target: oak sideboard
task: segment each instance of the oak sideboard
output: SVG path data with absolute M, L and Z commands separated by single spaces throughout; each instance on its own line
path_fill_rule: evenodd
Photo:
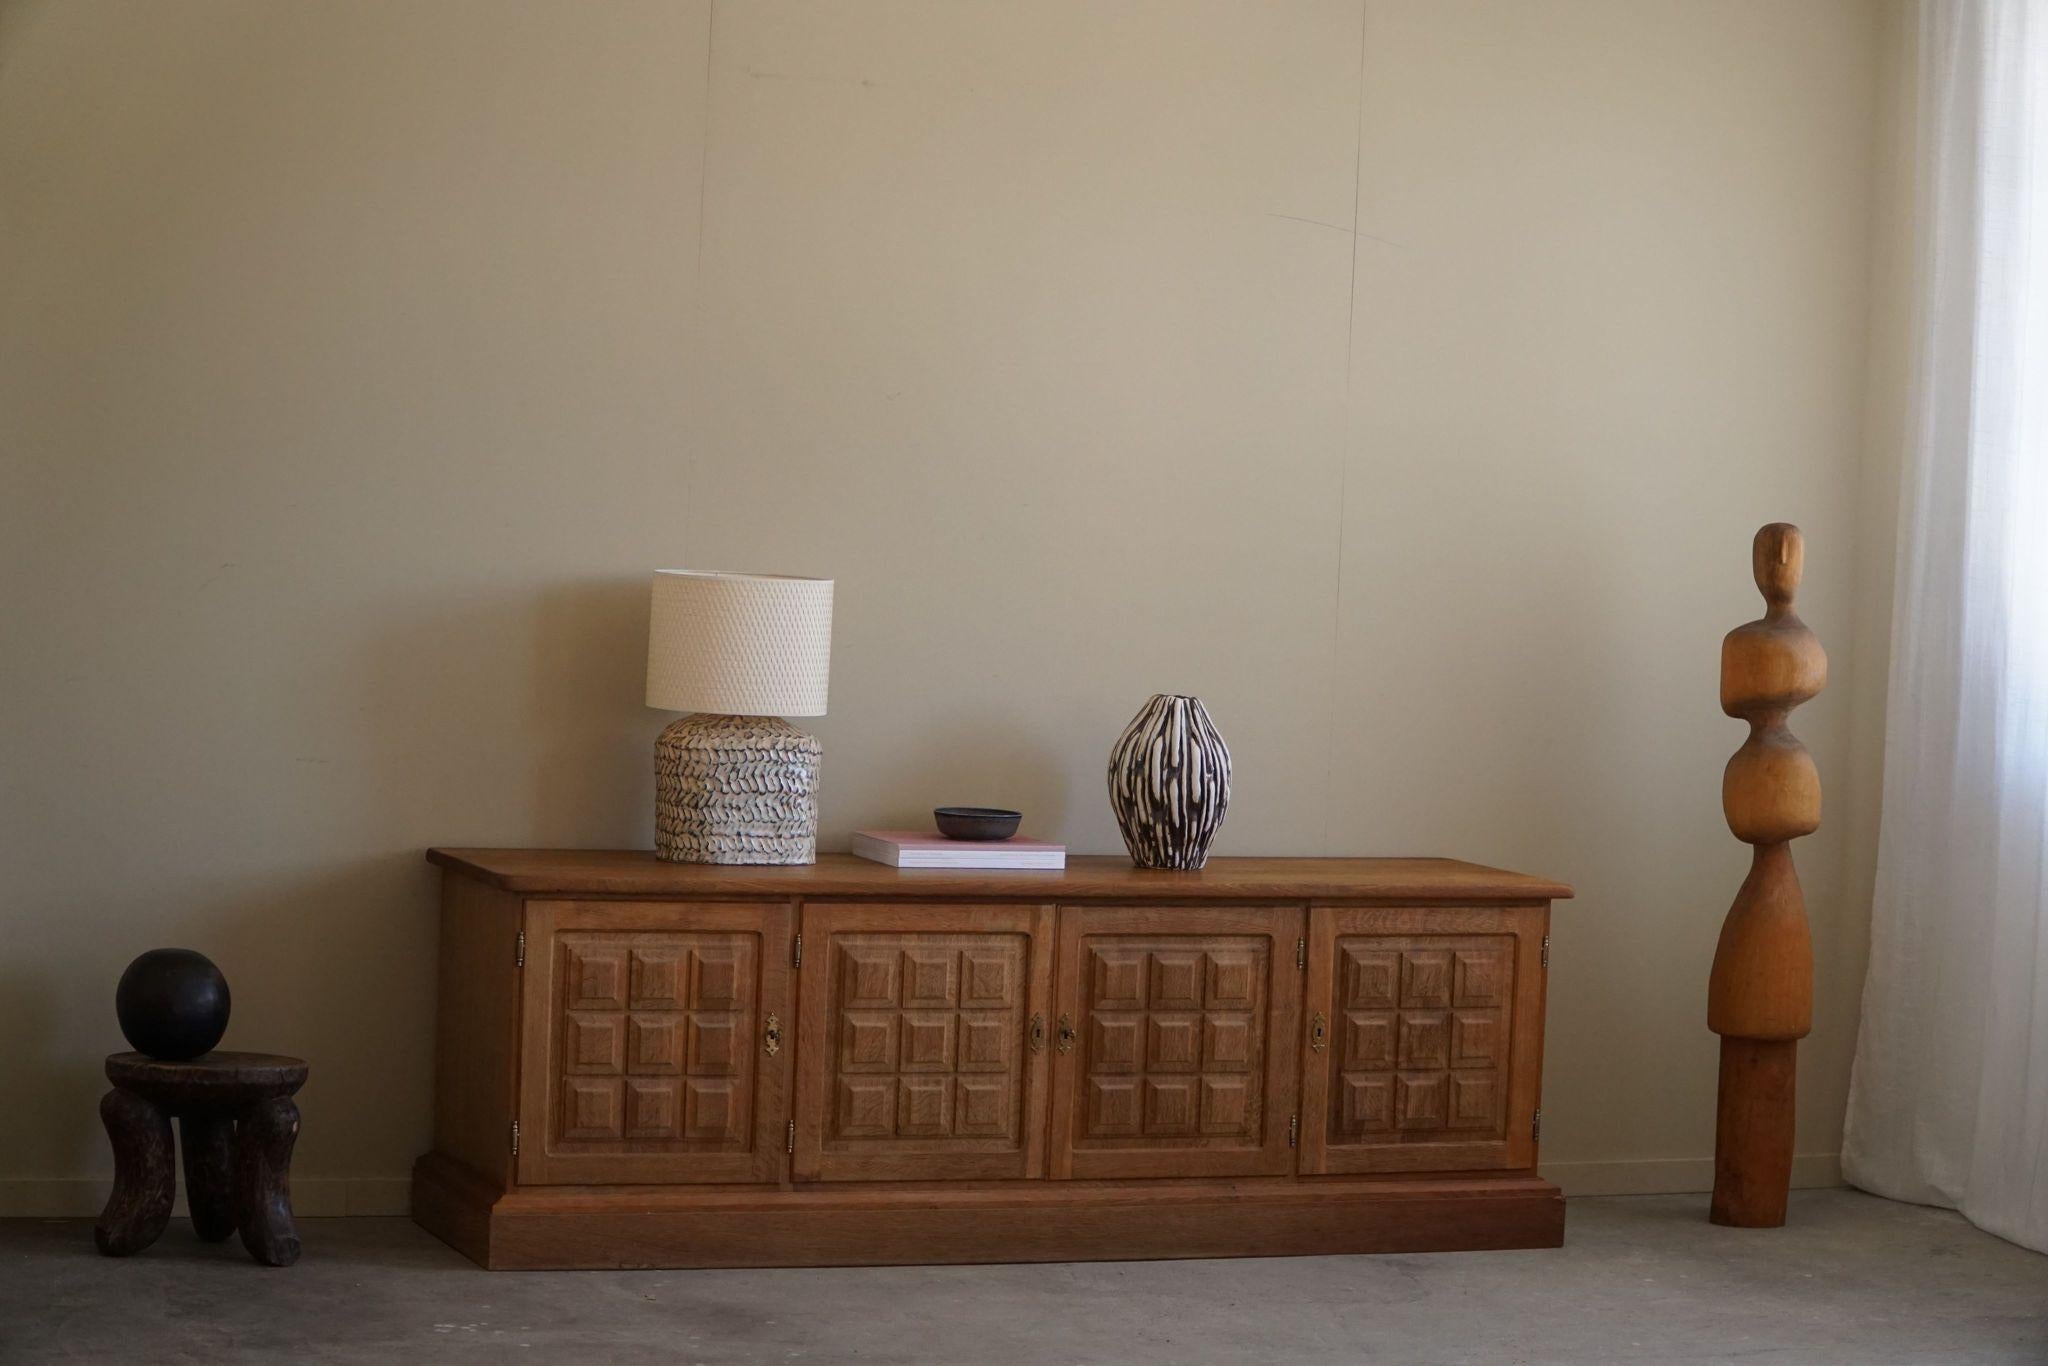
M 835 854 L 803 868 L 667 864 L 644 852 L 433 849 L 442 870 L 434 1148 L 415 1165 L 411 1206 L 417 1222 L 487 1268 L 701 1267 L 1023 1261 L 1555 1247 L 1563 1240 L 1563 1199 L 1536 1174 L 1549 904 L 1572 893 L 1557 882 L 1444 859 L 1216 858 L 1201 872 L 1138 871 L 1122 858 L 1075 857 L 1064 871 L 900 870 Z

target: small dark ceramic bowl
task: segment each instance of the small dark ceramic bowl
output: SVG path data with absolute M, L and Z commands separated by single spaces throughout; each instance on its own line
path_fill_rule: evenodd
M 995 841 L 1007 839 L 1016 834 L 1021 821 L 1021 813 L 1013 810 L 975 807 L 941 807 L 934 810 L 934 820 L 940 833 L 949 838 L 962 840 Z

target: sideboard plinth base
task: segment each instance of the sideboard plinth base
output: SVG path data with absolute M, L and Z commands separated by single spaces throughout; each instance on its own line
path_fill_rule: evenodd
M 454 1162 L 430 1154 L 414 1168 L 413 1217 L 423 1227 L 488 1269 L 718 1268 L 1030 1262 L 1427 1252 L 1553 1247 L 1563 1243 L 1564 1202 L 1558 1187 L 1531 1174 L 1321 1179 L 826 1186 L 681 1190 L 640 1187 L 523 1188 L 501 1194 Z

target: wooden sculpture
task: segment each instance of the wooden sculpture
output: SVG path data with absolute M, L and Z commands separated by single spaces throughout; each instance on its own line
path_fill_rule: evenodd
M 1826 656 L 1817 638 L 1792 610 L 1803 567 L 1803 535 L 1793 524 L 1773 523 L 1759 530 L 1753 544 L 1753 575 L 1768 607 L 1763 617 L 1732 630 L 1722 642 L 1721 705 L 1726 714 L 1749 721 L 1751 734 L 1725 767 L 1723 809 L 1734 836 L 1754 846 L 1753 863 L 1722 928 L 1709 983 L 1708 1024 L 1721 1040 L 1712 1222 L 1739 1227 L 1778 1227 L 1785 1221 L 1793 1149 L 1796 1042 L 1810 1031 L 1812 998 L 1812 940 L 1788 841 L 1816 830 L 1821 814 L 1821 786 L 1814 760 L 1785 724 L 1792 710 L 1820 693 L 1826 682 Z

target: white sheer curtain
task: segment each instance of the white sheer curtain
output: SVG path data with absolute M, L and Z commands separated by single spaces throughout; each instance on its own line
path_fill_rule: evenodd
M 1880 846 L 1871 953 L 1845 1139 L 1844 1168 L 1851 1183 L 1890 1197 L 1957 1207 L 1976 1224 L 2024 1245 L 2048 1251 L 2048 0 L 1922 0 L 1920 29 L 1919 190 L 1914 416 L 1903 490 Z

